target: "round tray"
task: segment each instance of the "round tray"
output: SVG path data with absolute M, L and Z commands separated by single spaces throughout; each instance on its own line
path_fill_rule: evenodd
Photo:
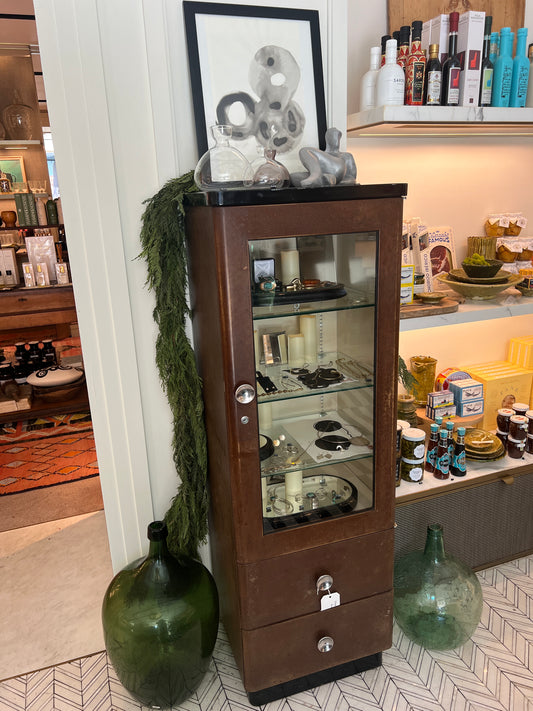
M 305 288 L 297 291 L 275 292 L 270 292 L 254 291 L 252 297 L 252 303 L 256 306 L 262 306 L 301 303 L 316 301 L 330 300 L 342 297 L 346 295 L 346 291 L 343 284 L 326 282 L 320 287 Z
M 505 283 L 511 275 L 511 272 L 504 270 L 500 270 L 496 276 L 488 278 L 470 278 L 463 269 L 459 268 L 460 269 L 452 269 L 449 273 L 454 280 L 461 282 L 473 284 L 484 284 L 488 285 Z
M 464 297 L 476 300 L 488 300 L 494 298 L 507 289 L 514 286 L 523 280 L 523 276 L 518 274 L 511 274 L 505 283 L 499 284 L 478 284 L 458 282 L 451 277 L 448 273 L 437 274 L 437 279 Z

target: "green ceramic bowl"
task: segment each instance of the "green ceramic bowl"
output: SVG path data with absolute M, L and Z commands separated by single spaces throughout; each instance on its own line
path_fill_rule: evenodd
M 488 260 L 488 265 L 469 264 L 462 261 L 462 267 L 467 276 L 471 278 L 491 278 L 495 276 L 501 268 L 503 263 L 498 260 Z

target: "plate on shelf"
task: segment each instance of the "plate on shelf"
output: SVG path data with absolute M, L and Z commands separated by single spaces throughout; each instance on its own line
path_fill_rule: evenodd
M 425 292 L 419 293 L 414 295 L 415 300 L 422 301 L 424 303 L 435 304 L 440 302 L 447 296 L 446 292 Z
M 511 274 L 504 283 L 498 284 L 481 284 L 465 283 L 454 280 L 448 273 L 442 273 L 437 275 L 437 279 L 442 283 L 466 298 L 477 300 L 487 300 L 495 298 L 506 289 L 514 286 L 523 280 L 523 276 L 518 274 Z
M 533 297 L 533 289 L 531 288 L 522 287 L 522 286 L 518 284 L 515 287 L 523 296 L 528 297 Z
M 500 439 L 494 434 L 485 430 L 477 428 L 467 428 L 465 436 L 465 446 L 466 456 L 471 459 L 480 460 L 492 460 L 497 459 L 505 454 L 505 449 Z M 456 432 L 453 437 L 456 438 Z
M 488 278 L 470 278 L 463 269 L 459 268 L 460 269 L 452 269 L 449 273 L 452 278 L 457 281 L 472 284 L 483 284 L 488 285 L 505 283 L 511 275 L 511 273 L 501 269 L 496 276 Z

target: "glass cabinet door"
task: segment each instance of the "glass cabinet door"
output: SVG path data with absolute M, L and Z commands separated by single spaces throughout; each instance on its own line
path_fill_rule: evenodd
M 263 534 L 306 526 L 319 521 L 353 515 L 373 508 L 375 499 L 374 452 L 376 448 L 374 402 L 377 232 L 365 232 L 262 239 L 248 241 L 249 249 L 259 432 L 263 528 Z

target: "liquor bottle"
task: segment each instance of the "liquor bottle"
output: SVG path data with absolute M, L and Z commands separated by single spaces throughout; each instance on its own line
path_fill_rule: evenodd
M 500 47 L 499 54 L 494 66 L 492 106 L 503 107 L 509 106 L 510 91 L 511 87 L 513 62 L 511 55 L 511 31 L 509 27 L 503 27 L 500 32 Z
M 408 105 L 422 105 L 423 101 L 424 82 L 426 67 L 426 58 L 421 47 L 421 43 L 422 21 L 415 21 L 412 23 L 411 42 L 411 48 L 405 69 L 405 75 L 406 79 L 405 86 L 405 103 Z
M 381 61 L 380 66 L 384 66 L 386 58 L 386 42 L 392 37 L 389 35 L 385 35 L 381 37 Z
M 429 106 L 436 106 L 440 105 L 441 99 L 442 75 L 442 67 L 439 58 L 439 44 L 431 44 L 429 48 L 429 58 L 426 69 L 426 77 L 424 93 L 424 103 Z
M 524 27 L 517 30 L 517 40 L 515 57 L 513 61 L 513 65 L 510 96 L 509 107 L 525 107 L 528 84 L 530 65 L 526 52 L 527 36 L 528 30 Z
M 458 106 L 459 102 L 459 85 L 461 64 L 457 52 L 457 40 L 459 13 L 453 12 L 449 14 L 450 20 L 448 51 L 448 55 L 442 66 L 442 91 L 441 104 L 445 106 Z
M 449 461 L 451 465 L 452 458 L 455 444 L 453 436 L 454 428 L 454 424 L 452 420 L 447 420 L 446 423 L 447 438 L 448 444 L 448 449 Z
M 465 427 L 457 427 L 457 439 L 454 446 L 454 449 L 450 465 L 450 474 L 453 476 L 460 477 L 465 476 L 467 472 L 466 465 L 465 438 Z
M 439 426 L 435 423 L 430 424 L 430 434 L 426 454 L 426 461 L 425 470 L 430 473 L 434 473 L 439 437 Z
M 360 101 L 360 110 L 363 111 L 372 108 L 376 106 L 376 85 L 378 72 L 379 72 L 381 56 L 381 50 L 380 46 L 371 47 L 370 54 L 370 68 L 364 75 L 361 82 Z
M 408 59 L 409 54 L 410 26 L 405 25 L 400 27 L 400 37 L 399 41 L 398 50 L 397 62 L 404 70 Z
M 528 85 L 526 101 L 526 107 L 533 107 L 533 43 L 528 46 L 528 56 L 530 64 L 530 68 L 528 80 Z
M 446 429 L 441 429 L 439 433 L 439 440 L 435 463 L 435 468 L 433 474 L 436 479 L 445 479 L 449 478 L 449 465 L 448 442 L 447 432 Z
M 489 56 L 490 60 L 494 66 L 496 60 L 499 55 L 500 37 L 499 32 L 492 32 L 490 40 L 490 52 Z
M 396 105 L 403 105 L 404 101 L 405 78 L 403 70 L 397 63 L 397 51 L 396 40 L 388 39 L 386 45 L 386 63 L 379 71 L 377 81 L 376 106 Z
M 483 107 L 491 105 L 493 80 L 493 64 L 490 58 L 492 16 L 488 15 L 485 18 L 483 53 L 480 76 L 480 87 L 478 104 Z

